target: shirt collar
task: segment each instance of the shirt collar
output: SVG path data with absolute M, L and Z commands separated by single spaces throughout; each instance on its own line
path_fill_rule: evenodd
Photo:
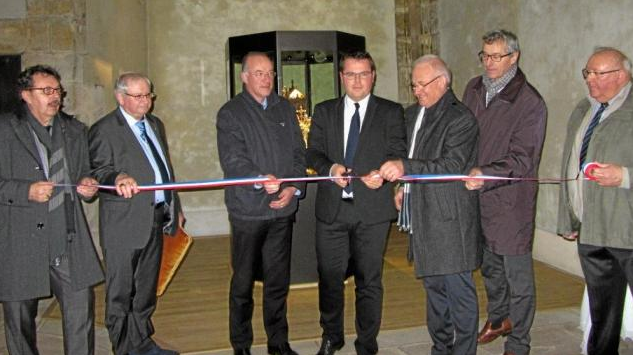
M 608 111 L 612 112 L 618 109 L 624 102 L 628 96 L 632 85 L 630 81 L 610 100 L 608 102 Z M 600 103 L 588 94 L 588 99 L 590 102 L 592 107 L 596 107 L 600 105 Z
M 360 110 L 364 111 L 366 108 L 368 104 L 369 99 L 371 95 L 372 94 L 369 94 L 358 102 L 360 106 Z M 345 95 L 345 105 L 348 107 L 353 107 L 355 102 L 357 101 L 352 100 L 349 96 Z
M 120 111 L 128 124 L 130 127 L 134 127 L 137 122 L 142 122 L 146 119 L 145 118 L 144 116 L 141 120 L 138 120 L 126 112 L 123 108 L 124 107 L 119 106 Z

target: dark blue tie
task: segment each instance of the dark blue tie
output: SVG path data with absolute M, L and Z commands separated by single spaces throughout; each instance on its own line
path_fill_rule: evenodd
M 359 110 L 360 106 L 359 103 L 354 103 L 355 107 L 355 111 L 352 117 L 350 124 L 347 140 L 347 142 L 344 159 L 344 163 L 347 168 L 353 168 L 353 164 L 355 152 L 357 147 L 359 138 L 360 130 L 360 117 Z M 345 191 L 348 193 L 352 192 L 351 182 L 345 187 Z
M 591 120 L 589 125 L 587 128 L 583 138 L 582 145 L 580 150 L 579 161 L 579 169 L 582 170 L 586 157 L 588 148 L 591 138 L 593 132 L 595 128 L 598 124 L 602 115 L 602 114 L 607 107 L 609 103 L 602 103 L 597 111 Z
M 161 157 L 151 139 L 147 135 L 146 129 L 143 121 L 141 121 L 136 123 L 137 127 L 139 128 L 141 137 L 148 145 L 156 163 L 160 172 L 161 178 L 163 183 L 169 183 L 170 181 L 168 173 L 165 165 Z M 170 204 L 171 200 L 171 190 L 164 190 L 165 202 L 166 204 Z

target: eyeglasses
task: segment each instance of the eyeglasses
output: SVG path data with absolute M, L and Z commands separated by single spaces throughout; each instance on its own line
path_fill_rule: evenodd
M 258 79 L 262 79 L 265 77 L 272 79 L 276 77 L 276 73 L 275 71 L 271 71 L 265 72 L 267 71 L 256 70 L 258 71 L 250 72 L 249 73 Z
M 351 72 L 345 72 L 343 73 L 343 77 L 347 80 L 354 80 L 357 78 L 359 78 L 363 80 L 367 79 L 371 77 L 372 73 L 371 71 L 364 71 L 359 73 Z
M 581 71 L 584 79 L 588 79 L 589 75 L 594 75 L 599 78 L 603 77 L 604 75 L 620 71 L 622 69 L 617 69 L 605 71 L 598 71 L 588 70 L 585 68 Z
M 144 100 L 145 99 L 150 100 L 155 98 L 157 96 L 153 93 L 141 94 L 132 95 L 134 94 L 123 93 L 128 96 L 129 96 L 138 101 Z
M 58 94 L 62 95 L 64 92 L 63 88 L 61 87 L 54 88 L 52 87 L 46 87 L 42 88 L 28 88 L 27 90 L 31 91 L 35 91 L 40 90 L 46 95 L 49 96 L 54 94 Z
M 491 54 L 486 54 L 485 52 L 481 51 L 478 53 L 478 57 L 481 62 L 484 62 L 490 59 L 494 62 L 499 62 L 505 57 L 512 55 L 515 52 L 510 52 L 506 54 L 497 54 L 499 53 Z
M 439 75 L 437 76 L 426 83 L 419 82 L 415 83 L 413 83 L 410 85 L 412 90 L 415 91 L 415 90 L 425 88 L 436 80 L 442 76 L 443 75 Z

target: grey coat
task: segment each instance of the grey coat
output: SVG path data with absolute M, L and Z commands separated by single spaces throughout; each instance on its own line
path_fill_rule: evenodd
M 19 113 L 0 116 L 0 301 L 16 301 L 50 296 L 49 256 L 47 230 L 49 223 L 48 204 L 29 201 L 28 197 L 30 185 L 35 182 L 46 180 L 40 158 L 26 118 L 26 106 Z M 103 280 L 103 273 L 93 244 L 80 199 L 73 188 L 76 235 L 68 235 L 67 254 L 69 261 L 71 282 L 73 289 L 78 290 L 97 284 Z M 60 113 L 57 117 L 60 121 L 65 142 L 65 151 L 71 181 L 75 183 L 90 175 L 87 142 L 87 130 L 84 124 L 72 117 Z
M 629 249 L 633 249 L 633 190 L 631 185 L 627 188 L 601 187 L 594 182 L 585 182 L 583 189 L 583 208 L 582 225 L 570 205 L 567 184 L 561 184 L 559 203 L 558 226 L 557 230 L 559 234 L 569 233 L 573 231 L 580 231 L 580 243 L 601 246 Z M 588 150 L 586 161 L 590 162 L 594 161 L 617 164 L 629 168 L 629 173 L 633 172 L 633 95 L 633 89 L 620 108 L 611 114 L 594 129 Z M 562 171 L 561 176 L 567 178 L 576 178 L 566 176 L 574 139 L 585 115 L 590 108 L 589 100 L 584 99 L 577 105 L 568 122 L 567 137 L 564 145 Z
M 135 179 L 139 185 L 155 184 L 155 174 L 139 142 L 118 107 L 94 124 L 89 130 L 89 144 L 92 173 L 101 184 L 113 185 L 118 174 L 125 173 Z M 142 192 L 129 199 L 124 198 L 111 191 L 101 191 L 100 196 L 99 216 L 100 220 L 99 226 L 101 246 L 105 249 L 141 249 L 146 245 L 150 237 L 154 218 L 154 194 L 150 192 Z M 146 119 L 153 130 L 165 155 L 170 176 L 174 177 L 173 169 L 169 157 L 164 125 L 157 117 L 147 114 Z M 178 215 L 180 211 L 180 205 L 178 193 L 174 191 L 172 203 L 169 210 L 170 222 L 165 229 L 166 234 L 175 234 L 178 224 Z
M 449 274 L 476 270 L 482 262 L 482 248 L 477 191 L 468 191 L 462 181 L 448 182 L 412 183 L 411 194 L 411 220 L 413 232 L 410 236 L 409 252 L 414 261 L 416 276 L 420 277 Z M 478 129 L 476 120 L 467 108 L 458 100 L 450 89 L 436 104 L 426 110 L 422 124 L 416 137 L 416 142 L 412 158 L 404 160 L 405 174 L 467 174 L 472 167 L 476 166 L 477 158 Z M 414 126 L 421 107 L 416 104 L 405 110 L 408 146 L 410 150 Z

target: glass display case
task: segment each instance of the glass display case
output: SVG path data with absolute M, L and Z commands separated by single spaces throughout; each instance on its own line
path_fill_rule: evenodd
M 274 31 L 233 37 L 229 38 L 226 46 L 227 56 L 227 81 L 228 97 L 231 98 L 242 91 L 240 76 L 242 57 L 250 51 L 264 52 L 272 59 L 276 73 L 275 89 L 278 94 L 287 98 L 295 107 L 300 125 L 306 142 L 314 106 L 318 103 L 341 95 L 341 84 L 339 80 L 339 59 L 342 54 L 365 50 L 365 37 L 336 31 Z M 318 278 L 314 245 L 315 227 L 314 205 L 316 192 L 316 184 L 308 184 L 305 198 L 300 202 L 293 231 L 293 243 L 291 263 L 291 282 L 294 286 L 307 284 L 316 285 Z
M 341 86 L 338 76 L 338 64 L 339 58 L 342 53 L 365 50 L 365 37 L 337 31 L 274 31 L 238 36 L 229 38 L 227 43 L 228 75 L 228 97 L 230 98 L 243 90 L 240 79 L 241 61 L 244 55 L 251 51 L 258 51 L 266 53 L 274 60 L 274 66 L 277 73 L 275 84 L 275 91 L 281 95 L 295 89 L 305 95 L 305 108 L 309 117 L 316 103 L 341 96 Z

